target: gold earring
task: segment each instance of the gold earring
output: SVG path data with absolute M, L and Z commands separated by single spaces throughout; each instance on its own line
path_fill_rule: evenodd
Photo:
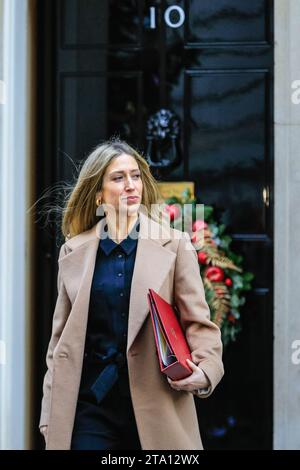
M 103 206 L 102 205 L 102 199 L 100 198 L 96 200 L 96 205 L 98 206 L 96 211 L 96 215 L 98 216 L 102 216 L 105 215 Z

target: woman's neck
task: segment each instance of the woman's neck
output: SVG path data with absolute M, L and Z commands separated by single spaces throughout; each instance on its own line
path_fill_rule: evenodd
M 106 215 L 106 221 L 107 221 L 109 237 L 117 243 L 119 243 L 128 236 L 135 224 L 138 218 L 138 214 L 134 214 L 134 215 L 121 218 L 120 219 L 117 215 L 116 219 Z

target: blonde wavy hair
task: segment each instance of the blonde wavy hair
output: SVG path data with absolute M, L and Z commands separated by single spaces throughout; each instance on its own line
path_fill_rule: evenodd
M 100 218 L 96 214 L 97 207 L 96 202 L 96 193 L 101 190 L 103 179 L 107 168 L 111 163 L 115 159 L 122 154 L 126 154 L 135 158 L 140 170 L 143 187 L 141 204 L 146 208 L 149 217 L 161 223 L 159 212 L 156 208 L 161 201 L 160 193 L 157 182 L 151 173 L 149 166 L 143 154 L 139 152 L 125 141 L 118 138 L 112 138 L 101 143 L 96 146 L 82 163 L 81 168 L 76 168 L 79 174 L 74 184 L 68 185 L 67 183 L 56 187 L 61 194 L 66 190 L 62 207 L 49 205 L 47 211 L 52 210 L 61 214 L 61 231 L 65 239 L 69 239 L 93 227 Z

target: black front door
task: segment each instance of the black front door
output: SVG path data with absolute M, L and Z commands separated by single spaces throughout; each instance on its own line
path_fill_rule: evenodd
M 148 149 L 147 120 L 162 108 L 171 111 L 179 122 L 176 146 L 179 158 L 175 166 L 163 175 L 165 181 L 194 180 L 198 202 L 216 206 L 234 241 L 232 248 L 244 256 L 246 269 L 255 273 L 254 290 L 248 297 L 242 320 L 243 330 L 235 344 L 228 347 L 224 356 L 226 375 L 213 396 L 206 400 L 196 400 L 205 448 L 249 449 L 264 449 L 272 447 L 272 418 L 273 240 L 273 145 L 272 134 L 273 112 L 272 94 L 273 68 L 273 2 L 269 0 L 194 0 L 186 1 L 46 0 L 39 5 L 39 107 L 40 119 L 39 146 L 41 158 L 38 164 L 38 192 L 57 181 L 71 179 L 74 169 L 71 159 L 78 162 L 101 140 L 117 134 L 143 151 Z M 38 274 L 37 285 L 42 299 L 49 300 L 36 317 L 40 334 L 37 349 L 39 357 L 37 395 L 44 372 L 44 355 L 49 338 L 56 291 L 55 271 L 58 248 L 54 240 L 54 232 L 38 229 Z

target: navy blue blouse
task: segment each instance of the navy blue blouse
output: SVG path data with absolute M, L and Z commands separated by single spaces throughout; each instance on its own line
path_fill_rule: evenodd
M 130 394 L 126 353 L 129 305 L 130 294 L 140 223 L 138 218 L 127 238 L 116 244 L 109 236 L 107 224 L 104 225 L 99 242 L 91 288 L 84 358 L 80 389 L 80 398 L 85 399 L 91 397 L 99 403 L 114 385 L 119 386 L 120 393 L 127 396 Z

